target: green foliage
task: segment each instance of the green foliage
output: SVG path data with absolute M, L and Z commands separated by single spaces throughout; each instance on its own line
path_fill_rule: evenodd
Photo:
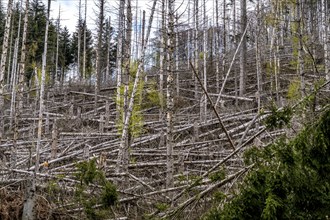
M 104 190 L 102 192 L 101 196 L 101 200 L 104 207 L 109 207 L 115 204 L 115 203 L 118 199 L 118 195 L 116 189 L 116 188 L 111 182 L 107 181 L 106 183 L 105 181 Z
M 226 170 L 222 169 L 218 171 L 210 174 L 209 177 L 210 178 L 212 182 L 220 181 L 224 179 L 226 175 L 225 171 Z
M 118 199 L 118 194 L 116 188 L 114 184 L 107 180 L 103 172 L 97 168 L 96 159 L 92 159 L 92 160 L 79 163 L 76 165 L 77 171 L 75 174 L 80 183 L 76 185 L 75 199 L 83 206 L 85 214 L 88 219 L 104 219 L 105 216 L 110 216 L 108 208 L 116 203 Z M 96 204 L 101 204 L 101 208 L 95 208 Z
M 157 87 L 157 82 L 155 81 L 149 81 L 147 86 L 146 87 L 143 99 L 144 100 L 143 104 L 143 108 L 158 107 L 165 106 L 165 100 L 161 93 L 159 91 Z
M 142 92 L 144 87 L 144 82 L 140 81 L 137 88 L 137 91 L 134 98 L 134 103 L 129 126 L 129 131 L 132 136 L 135 137 L 139 136 L 143 131 L 143 116 L 141 112 L 141 105 L 139 104 L 142 100 L 141 101 L 142 96 Z M 124 123 L 123 124 L 124 108 L 125 86 L 121 86 L 120 89 L 120 100 L 116 101 L 118 106 L 120 106 L 120 111 L 121 109 L 119 120 L 117 121 L 117 125 L 119 133 L 121 134 L 123 129 Z M 132 92 L 134 82 L 130 82 L 128 87 L 127 94 L 127 105 L 128 105 Z
M 330 110 L 328 106 L 327 111 L 323 114 L 317 122 L 308 126 L 294 139 L 289 142 L 283 139 L 263 149 L 252 148 L 245 153 L 245 162 L 249 164 L 254 163 L 255 165 L 252 171 L 251 170 L 240 186 L 240 191 L 230 202 L 225 204 L 223 208 L 213 208 L 206 215 L 204 219 L 212 220 L 215 219 L 327 219 L 330 214 L 330 116 Z
M 293 80 L 289 85 L 287 94 L 287 98 L 290 100 L 294 101 L 298 100 L 301 96 L 300 89 L 301 84 L 299 80 Z
M 134 99 L 134 103 L 131 116 L 129 127 L 129 131 L 132 136 L 135 137 L 139 136 L 143 131 L 143 116 L 141 112 L 141 107 L 140 103 L 142 102 L 142 97 L 144 86 L 144 82 L 143 80 L 139 80 L 139 82 L 137 86 L 137 90 Z M 117 122 L 118 130 L 120 134 L 122 133 L 124 122 L 123 124 L 123 119 L 125 112 L 124 105 L 124 101 L 125 97 L 127 99 L 126 103 L 128 108 L 130 98 L 131 98 L 135 77 L 137 73 L 138 69 L 138 62 L 131 62 L 130 67 L 129 75 L 131 76 L 131 80 L 129 83 L 128 88 L 125 95 L 125 87 L 124 85 L 120 87 L 120 98 L 121 99 L 117 100 L 117 104 L 120 108 L 121 112 L 120 113 L 119 121 Z
M 224 192 L 218 191 L 214 193 L 213 196 L 213 200 L 217 203 L 221 202 L 227 197 L 226 194 L 222 193 Z
M 165 203 L 156 203 L 155 206 L 158 211 L 164 211 L 169 208 L 169 205 Z
M 278 110 L 275 104 L 274 103 L 271 107 L 271 115 L 269 116 L 265 119 L 265 123 L 268 128 L 281 128 L 286 125 L 288 125 L 292 117 L 293 112 L 291 108 L 286 106 L 286 107 L 283 108 L 283 110 Z

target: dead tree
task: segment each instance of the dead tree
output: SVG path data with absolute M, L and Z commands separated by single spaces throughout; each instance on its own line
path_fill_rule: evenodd
M 169 188 L 173 186 L 174 159 L 173 156 L 173 130 L 174 128 L 173 123 L 174 101 L 174 56 L 175 35 L 174 28 L 174 16 L 175 18 L 174 4 L 175 0 L 168 0 L 169 30 L 168 37 L 168 54 L 169 62 L 167 68 L 167 121 L 166 142 L 167 154 L 166 177 L 166 188 Z
M 104 12 L 105 0 L 99 0 L 98 3 L 99 14 L 98 17 L 98 35 L 97 40 L 96 59 L 96 77 L 95 86 L 95 108 L 97 107 L 98 95 L 100 89 L 101 77 L 101 65 L 102 41 L 103 32 L 104 20 Z
M 5 109 L 4 102 L 4 90 L 5 84 L 4 80 L 6 65 L 7 56 L 9 39 L 10 26 L 11 24 L 12 10 L 13 0 L 8 0 L 7 13 L 5 27 L 4 35 L 3 39 L 2 50 L 0 68 L 0 142 L 2 138 L 4 131 L 4 107 Z
M 328 0 L 323 0 L 323 23 L 323 38 L 324 52 L 325 68 L 326 80 L 329 81 L 330 79 L 330 51 L 329 53 L 330 45 L 330 40 L 329 31 L 330 27 L 329 22 L 330 22 L 329 9 L 329 5 Z M 330 89 L 330 86 L 328 86 L 328 89 Z
M 78 46 L 77 50 L 78 48 L 77 57 L 77 75 L 81 81 L 82 78 L 80 70 L 80 65 L 81 67 L 80 63 L 81 49 L 81 0 L 79 0 L 78 11 L 79 11 L 78 16 Z
M 26 197 L 24 204 L 22 220 L 26 220 L 35 219 L 34 212 L 36 196 L 36 182 L 37 174 L 39 171 L 41 143 L 42 134 L 43 120 L 43 115 L 45 110 L 44 101 L 45 84 L 46 74 L 48 39 L 49 20 L 51 0 L 48 0 L 47 17 L 45 31 L 44 46 L 44 50 L 42 60 L 42 67 L 41 78 L 39 98 L 39 107 L 38 128 L 37 137 L 36 156 L 34 174 L 32 178 L 29 182 L 29 184 L 27 188 Z
M 242 96 L 243 96 L 245 92 L 246 82 L 246 71 L 247 51 L 247 45 L 246 36 L 243 37 L 241 52 L 240 55 L 240 68 L 239 87 L 239 95 Z M 247 11 L 246 0 L 241 0 L 240 4 L 241 10 L 241 19 L 240 32 L 242 36 L 247 26 Z
M 125 14 L 124 12 L 125 0 L 120 0 L 119 10 L 118 23 L 118 33 L 117 52 L 117 62 L 116 60 L 117 66 L 117 96 L 116 94 L 117 109 L 116 120 L 118 121 L 119 119 L 121 110 L 120 105 L 121 94 L 122 78 L 122 73 L 123 49 L 123 41 L 124 33 L 123 35 L 124 27 L 124 18 Z
M 84 19 L 84 26 L 83 47 L 83 67 L 82 72 L 83 78 L 85 81 L 86 77 L 86 33 L 87 25 L 86 21 L 87 17 L 87 0 L 85 0 L 85 4 Z

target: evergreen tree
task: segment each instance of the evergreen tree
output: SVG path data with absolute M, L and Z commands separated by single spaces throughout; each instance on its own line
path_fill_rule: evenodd
M 205 219 L 299 219 L 327 219 L 330 215 L 330 131 L 330 108 L 328 107 L 320 119 L 304 129 L 294 140 L 288 141 L 283 139 L 262 149 L 253 148 L 245 153 L 245 162 L 248 164 L 255 164 L 253 170 L 249 173 L 240 187 L 239 193 L 230 202 L 226 202 L 223 209 L 215 208 L 207 215 Z M 226 196 L 222 195 L 220 199 L 222 200 Z M 215 206 L 220 207 L 218 201 Z
M 59 41 L 59 46 L 58 63 L 60 71 L 60 74 L 59 79 L 64 80 L 66 72 L 68 71 L 70 66 L 73 62 L 73 57 L 71 47 L 71 39 L 69 31 L 66 26 L 64 28 L 60 30 Z
M 91 29 L 90 31 L 87 27 L 86 32 L 86 74 L 89 78 L 90 77 L 93 69 L 93 61 L 94 57 L 93 52 L 93 39 Z M 80 27 L 78 26 L 72 37 L 72 42 L 71 47 L 73 59 L 73 64 L 75 65 L 77 64 L 78 52 L 78 28 L 80 28 L 82 34 L 83 32 L 84 34 L 84 27 L 85 27 L 84 23 L 85 21 L 81 22 L 80 23 Z M 80 68 L 81 68 L 79 72 L 83 73 L 83 53 L 80 53 Z M 81 48 L 83 48 L 83 44 L 84 40 L 83 39 L 83 35 L 81 35 L 81 41 L 80 39 L 81 44 Z
M 101 38 L 103 39 L 102 46 L 102 50 L 101 55 L 102 53 L 101 67 L 103 79 L 106 79 L 113 78 L 112 74 L 114 70 L 116 63 L 116 49 L 117 51 L 116 45 L 113 41 L 113 35 L 114 31 L 113 27 L 109 24 L 109 19 L 106 19 L 105 22 L 103 34 L 104 36 Z M 109 65 L 109 71 L 108 76 L 104 75 L 107 74 L 106 70 L 108 63 Z
M 37 0 L 33 0 L 30 5 L 30 13 L 29 24 L 28 28 L 27 47 L 28 54 L 27 59 L 28 64 L 27 65 L 27 71 L 26 76 L 28 81 L 30 80 L 33 74 L 34 69 L 41 66 L 42 58 L 44 43 L 44 35 L 46 24 L 46 19 L 45 6 Z

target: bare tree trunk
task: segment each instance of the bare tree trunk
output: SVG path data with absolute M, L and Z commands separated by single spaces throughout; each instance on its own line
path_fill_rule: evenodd
M 166 68 L 167 63 L 165 54 L 167 50 L 166 49 L 166 42 L 167 38 L 166 27 L 166 13 L 165 0 L 162 0 L 161 9 L 161 35 L 160 56 L 160 61 L 159 80 L 159 84 L 160 104 L 159 117 L 161 122 L 165 121 L 164 120 L 164 71 Z M 164 123 L 161 129 L 161 130 L 159 146 L 163 148 L 165 141 L 165 134 L 164 136 L 165 130 L 165 125 Z
M 79 80 L 83 79 L 82 78 L 80 70 L 80 65 L 81 49 L 81 0 L 79 0 L 78 11 L 79 9 L 78 18 L 78 46 L 77 63 L 77 75 Z
M 329 81 L 330 79 L 330 57 L 329 51 L 330 47 L 330 43 L 329 30 L 330 32 L 329 24 L 330 20 L 329 11 L 328 5 L 329 6 L 328 0 L 323 0 L 323 37 L 324 53 L 325 67 L 326 81 Z M 330 85 L 328 85 L 327 88 L 330 89 Z
M 99 14 L 98 21 L 98 37 L 97 41 L 96 60 L 96 73 L 95 92 L 95 108 L 97 108 L 98 96 L 99 90 L 100 92 L 101 76 L 101 62 L 102 42 L 103 31 L 104 21 L 104 8 L 105 0 L 99 0 L 98 3 Z
M 245 35 L 243 38 L 241 51 L 240 62 L 240 69 L 239 88 L 239 95 L 242 96 L 243 96 L 245 92 L 246 82 L 246 72 L 247 52 L 247 43 Z M 241 6 L 240 4 L 241 10 L 241 20 L 240 31 L 241 35 L 243 34 L 246 28 L 247 24 L 247 13 L 246 0 L 241 0 Z
M 206 1 L 204 0 L 203 3 L 203 80 L 204 88 L 207 90 L 207 48 L 207 27 L 206 8 Z M 207 99 L 205 94 L 203 94 L 202 97 L 201 101 L 200 116 L 201 121 L 206 121 L 207 107 Z
M 123 67 L 122 69 L 123 53 L 123 41 L 124 33 L 123 35 L 124 27 L 124 17 L 125 13 L 124 12 L 125 0 L 120 0 L 119 10 L 118 25 L 118 34 L 117 53 L 117 95 L 116 99 L 117 105 L 117 110 L 116 119 L 118 122 L 120 115 L 121 110 L 120 106 L 121 94 L 120 90 L 121 90 L 123 74 L 122 73 Z
M 188 30 L 187 36 L 188 34 L 187 39 L 187 67 L 188 71 L 190 69 L 191 53 L 191 29 L 190 24 L 191 26 L 190 22 L 191 10 L 191 4 L 189 0 L 188 2 L 188 28 L 187 32 Z
M 25 220 L 31 220 L 35 219 L 34 207 L 35 205 L 36 180 L 37 176 L 36 174 L 39 172 L 40 156 L 41 141 L 42 135 L 42 130 L 43 114 L 45 110 L 44 103 L 44 93 L 45 87 L 46 71 L 47 55 L 48 39 L 49 19 L 51 0 L 48 0 L 47 16 L 45 34 L 44 45 L 44 49 L 42 61 L 41 83 L 40 84 L 39 108 L 38 131 L 37 136 L 36 157 L 34 173 L 33 179 L 29 183 L 27 189 L 26 198 L 24 203 L 22 219 Z
M 173 186 L 174 159 L 173 156 L 173 118 L 174 96 L 173 98 L 174 92 L 174 76 L 173 72 L 174 68 L 174 47 L 175 43 L 174 20 L 174 4 L 175 0 L 168 0 L 169 28 L 168 50 L 169 60 L 167 78 L 167 128 L 166 143 L 167 153 L 166 184 L 166 188 L 169 188 Z
M 24 24 L 23 29 L 22 44 L 21 55 L 19 64 L 18 85 L 17 99 L 17 103 L 15 106 L 14 128 L 14 144 L 13 148 L 16 153 L 17 149 L 18 129 L 18 121 L 21 111 L 23 107 L 23 97 L 24 87 L 25 71 L 26 51 L 27 32 L 28 20 L 29 0 L 25 0 Z
M 128 84 L 129 80 L 130 68 L 131 50 L 132 46 L 131 39 L 132 41 L 132 17 L 133 19 L 131 5 L 131 0 L 126 0 L 127 7 L 126 10 L 126 19 L 127 17 L 126 24 L 125 42 L 124 51 L 124 58 L 125 78 L 124 83 L 127 84 Z
M 84 27 L 83 46 L 84 47 L 83 50 L 83 67 L 82 72 L 83 70 L 82 76 L 83 74 L 83 79 L 86 80 L 86 38 L 87 20 L 86 22 L 87 18 L 87 0 L 85 0 L 85 4 L 84 17 Z
M 105 81 L 108 81 L 108 78 L 110 74 L 110 52 L 111 36 L 110 30 L 111 28 L 111 17 L 109 17 L 108 24 L 109 28 L 108 30 L 109 32 L 107 34 L 107 57 L 106 70 L 104 78 Z
M 304 57 L 303 44 L 303 14 L 302 12 L 303 2 L 299 0 L 297 0 L 296 6 L 298 23 L 298 29 L 297 33 L 299 41 L 298 58 L 298 75 L 300 76 L 301 84 L 300 88 L 301 90 L 301 95 L 304 96 L 305 94 L 305 90 L 304 71 L 304 60 L 303 55 Z
M 18 69 L 17 71 L 18 64 L 17 66 L 18 60 L 18 50 L 20 37 L 21 29 L 21 19 L 22 13 L 19 14 L 19 19 L 17 31 L 17 35 L 15 39 L 15 43 L 14 50 L 12 68 L 11 72 L 12 83 L 11 81 L 12 89 L 11 107 L 10 112 L 10 121 L 9 130 L 13 130 L 11 129 L 15 130 L 15 128 L 13 129 L 13 124 L 15 120 L 16 112 L 17 108 L 16 107 L 16 98 L 17 86 L 16 88 L 17 82 Z M 20 8 L 22 8 L 22 4 L 23 0 L 21 0 L 20 3 Z M 16 165 L 16 161 L 14 159 L 14 165 Z M 14 150 L 15 154 L 14 152 L 16 158 L 16 151 Z
M 194 35 L 195 33 L 194 40 L 194 62 L 195 62 L 194 66 L 196 70 L 197 74 L 199 74 L 199 52 L 198 48 L 199 46 L 198 37 L 199 33 L 198 32 L 199 18 L 198 13 L 199 11 L 198 0 L 194 0 L 194 18 L 195 28 Z M 198 100 L 198 81 L 196 77 L 194 76 L 193 75 L 194 79 L 195 95 L 194 95 L 195 100 Z
M 226 20 L 227 20 L 226 13 L 227 4 L 226 0 L 224 0 L 223 3 L 223 36 L 222 44 L 223 42 L 222 59 L 222 71 L 223 73 L 221 78 L 223 79 L 226 71 L 226 62 L 227 44 L 227 37 Z M 219 48 L 218 50 L 220 50 L 220 34 L 218 31 Z
M 2 50 L 0 68 L 0 141 L 2 140 L 4 131 L 4 107 L 5 109 L 4 102 L 4 88 L 5 84 L 4 80 L 6 64 L 7 55 L 9 39 L 10 26 L 11 22 L 12 12 L 12 8 L 13 0 L 8 0 L 7 14 L 6 19 L 5 30 L 3 39 Z
M 257 21 L 256 40 L 256 67 L 257 85 L 256 99 L 257 103 L 258 113 L 260 112 L 261 104 L 260 100 L 261 88 L 261 82 L 260 84 L 261 78 L 261 65 L 260 46 L 260 22 L 261 18 L 260 17 L 260 4 L 258 1 L 257 6 Z
M 175 58 L 175 62 L 176 78 L 176 96 L 179 96 L 180 91 L 180 87 L 179 70 L 179 34 L 178 25 L 179 27 L 178 22 L 178 15 L 176 15 L 176 25 L 177 25 L 175 37 L 176 53 Z
M 57 22 L 57 26 L 56 30 L 57 34 L 56 41 L 56 50 L 55 67 L 55 74 L 54 78 L 55 84 L 57 83 L 58 79 L 58 65 L 59 49 L 59 42 L 60 26 L 60 14 L 61 10 L 59 5 L 59 12 Z
M 7 81 L 8 88 L 10 91 L 12 84 L 11 86 L 12 78 L 11 72 L 12 64 L 11 65 L 12 58 L 11 60 L 12 54 L 12 50 L 13 50 L 12 46 L 14 30 L 14 19 L 12 19 L 10 27 L 11 27 L 10 34 L 9 51 L 9 53 L 8 58 L 9 56 L 7 67 L 7 78 L 6 82 Z

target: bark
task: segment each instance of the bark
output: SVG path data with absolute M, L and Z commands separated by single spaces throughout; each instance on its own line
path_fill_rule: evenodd
M 87 24 L 87 0 L 85 0 L 85 4 L 84 17 L 84 25 L 83 42 L 83 67 L 82 72 L 83 78 L 85 81 L 86 77 L 86 40 Z
M 99 12 L 98 21 L 98 35 L 97 40 L 96 59 L 96 73 L 95 92 L 95 108 L 97 108 L 98 96 L 99 90 L 100 92 L 101 76 L 101 63 L 102 43 L 103 30 L 104 22 L 104 12 L 105 0 L 99 0 L 98 5 Z
M 123 52 L 123 43 L 124 33 L 123 35 L 124 27 L 124 18 L 125 14 L 124 12 L 125 0 L 120 0 L 119 10 L 118 25 L 118 34 L 117 53 L 117 95 L 116 99 L 117 105 L 117 112 L 116 116 L 117 122 L 119 119 L 121 110 L 120 105 L 121 96 L 120 92 L 122 84 L 122 80 L 123 76 L 122 72 Z
M 247 52 L 247 42 L 245 34 L 243 37 L 241 52 L 240 57 L 240 69 L 239 88 L 239 95 L 242 96 L 244 95 L 246 88 L 246 72 Z M 240 27 L 241 33 L 242 36 L 247 26 L 247 13 L 246 0 L 241 0 L 241 6 L 240 4 L 241 10 L 241 25 Z
M 208 54 L 207 47 L 207 27 L 206 8 L 206 4 L 205 0 L 204 0 L 203 5 L 203 85 L 207 92 L 207 52 Z M 206 96 L 204 93 L 202 96 L 201 103 L 201 107 L 200 111 L 201 121 L 206 121 L 207 109 L 207 101 Z
M 166 142 L 167 154 L 166 177 L 166 188 L 174 187 L 173 186 L 174 160 L 173 155 L 173 128 L 174 130 L 173 124 L 174 102 L 174 73 L 173 75 L 174 69 L 174 47 L 175 43 L 174 20 L 175 15 L 174 14 L 174 4 L 175 0 L 168 0 L 169 30 L 168 37 L 169 35 L 168 44 L 168 55 L 169 59 L 167 75 L 167 120 Z
M 198 15 L 199 11 L 198 0 L 194 0 L 194 26 L 195 24 L 194 31 L 194 65 L 197 72 L 199 75 L 199 49 L 198 51 L 199 44 L 198 39 L 199 17 Z M 198 82 L 195 76 L 193 74 L 194 80 L 195 94 L 194 96 L 195 100 L 198 100 Z
M 326 81 L 329 81 L 330 79 L 330 53 L 329 51 L 330 47 L 330 43 L 329 30 L 330 32 L 329 24 L 330 20 L 329 11 L 328 4 L 329 6 L 328 0 L 323 0 L 323 42 L 324 48 L 323 46 L 324 52 L 325 67 Z M 327 86 L 328 90 L 330 89 L 330 86 Z
M 59 49 L 59 42 L 60 26 L 60 5 L 59 7 L 59 12 L 57 22 L 57 28 L 56 30 L 57 34 L 56 39 L 56 50 L 55 67 L 55 75 L 54 77 L 55 85 L 58 81 L 58 65 Z
M 106 34 L 108 35 L 107 38 L 107 59 L 106 70 L 105 75 L 103 80 L 106 82 L 107 82 L 110 74 L 110 52 L 111 36 L 110 30 L 111 26 L 111 17 L 109 17 L 108 25 L 109 27 L 109 32 Z
M 165 1 L 167 0 L 162 0 L 161 7 L 161 35 L 160 57 L 160 61 L 159 80 L 159 84 L 160 104 L 159 115 L 160 121 L 164 121 L 164 72 L 166 68 L 167 64 L 166 57 L 165 55 L 167 50 L 167 46 L 166 44 L 167 40 L 166 25 L 166 12 Z M 164 125 L 160 132 L 161 132 L 160 141 L 159 143 L 160 147 L 163 147 L 165 142 L 165 134 L 164 136 L 165 130 L 165 125 Z
M 80 68 L 81 64 L 80 66 L 81 49 L 81 0 L 79 0 L 78 11 L 79 11 L 78 14 L 78 45 L 77 62 L 77 75 L 80 80 L 82 79 L 81 72 L 80 73 Z
M 7 53 L 8 51 L 9 35 L 11 23 L 12 11 L 13 0 L 8 0 L 7 13 L 5 27 L 4 35 L 3 39 L 2 50 L 0 68 L 0 141 L 2 140 L 4 131 L 4 88 L 5 84 L 4 80 L 6 65 Z

